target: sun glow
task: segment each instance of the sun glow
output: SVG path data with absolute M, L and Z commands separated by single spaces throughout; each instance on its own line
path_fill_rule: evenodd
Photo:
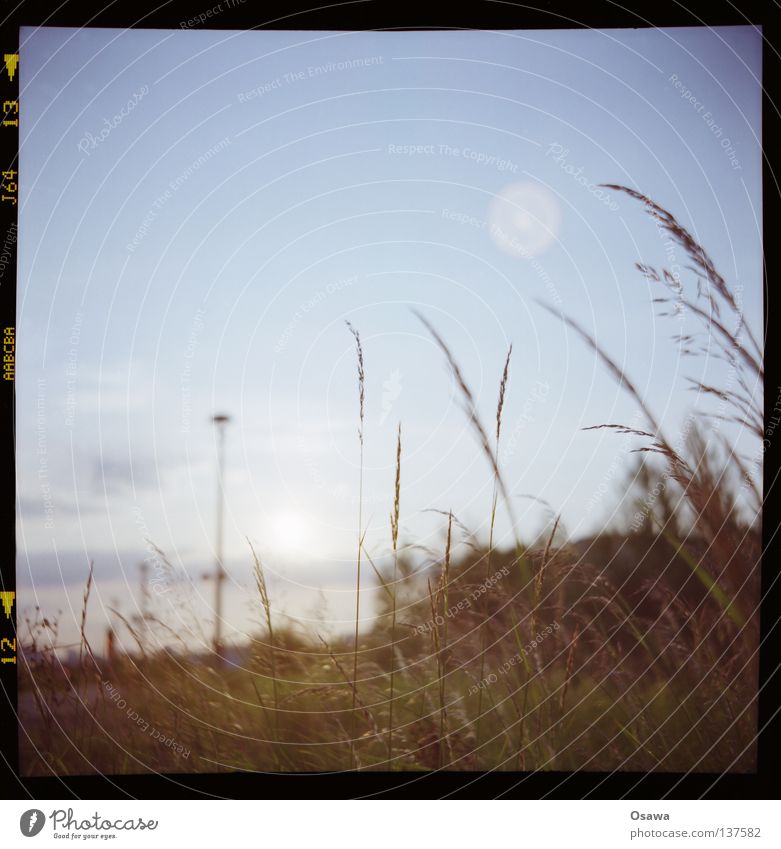
M 300 554 L 307 550 L 312 538 L 312 525 L 310 520 L 305 514 L 295 511 L 286 510 L 277 512 L 271 515 L 268 522 L 268 544 L 275 551 L 282 554 Z

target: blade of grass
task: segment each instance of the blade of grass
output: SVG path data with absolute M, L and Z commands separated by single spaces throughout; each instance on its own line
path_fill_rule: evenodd
M 357 564 L 356 579 L 356 605 L 353 662 L 352 697 L 353 727 L 351 734 L 349 756 L 350 768 L 353 768 L 355 759 L 354 742 L 357 732 L 356 704 L 358 699 L 357 681 L 360 609 L 361 567 L 361 558 L 363 534 L 362 525 L 364 453 L 364 435 L 365 375 L 363 351 L 359 333 L 348 320 L 347 326 L 355 341 L 356 347 L 359 400 L 359 425 L 358 432 L 360 448 L 359 467 L 358 526 Z
M 393 747 L 394 719 L 393 715 L 394 699 L 396 635 L 398 560 L 398 546 L 400 507 L 401 446 L 401 424 L 399 424 L 397 434 L 396 461 L 396 467 L 393 508 L 390 516 L 393 557 L 391 642 L 390 676 L 389 687 L 389 707 L 387 750 L 388 767 L 393 770 Z
M 276 656 L 274 634 L 271 613 L 271 607 L 262 563 L 248 537 L 247 539 L 254 562 L 254 572 L 256 584 L 265 615 L 269 644 L 270 665 L 274 708 L 274 732 L 275 742 L 274 751 L 278 769 L 280 769 L 279 750 L 280 737 L 279 724 L 279 699 L 276 662 Z

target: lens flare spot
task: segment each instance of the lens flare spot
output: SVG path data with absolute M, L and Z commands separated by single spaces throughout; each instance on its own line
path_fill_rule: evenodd
M 489 211 L 490 233 L 498 247 L 510 254 L 525 257 L 536 256 L 548 249 L 557 239 L 561 222 L 560 205 L 553 193 L 543 185 L 528 181 L 510 184 L 493 199 Z

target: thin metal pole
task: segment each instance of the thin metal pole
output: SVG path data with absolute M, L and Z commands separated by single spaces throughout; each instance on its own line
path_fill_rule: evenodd
M 219 656 L 222 639 L 221 631 L 222 623 L 222 589 L 226 574 L 224 569 L 223 550 L 224 491 L 223 481 L 225 456 L 225 425 L 230 419 L 226 416 L 220 415 L 213 418 L 217 426 L 218 440 L 218 475 L 216 545 L 215 616 L 214 653 Z
M 140 616 L 143 628 L 148 627 L 149 613 L 149 594 L 148 571 L 148 563 L 144 559 L 139 566 L 140 575 L 141 605 Z

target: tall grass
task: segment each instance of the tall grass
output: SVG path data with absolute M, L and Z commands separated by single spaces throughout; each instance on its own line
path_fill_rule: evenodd
M 262 563 L 249 539 L 247 539 L 252 555 L 254 576 L 265 619 L 268 638 L 268 650 L 273 694 L 274 740 L 278 745 L 281 741 L 279 723 L 279 714 L 280 706 L 274 634 L 271 610 L 271 604 Z M 280 767 L 279 752 L 279 745 L 274 748 L 278 768 Z
M 452 528 L 453 522 L 452 511 L 449 511 L 445 543 L 444 561 L 439 583 L 432 604 L 432 608 L 435 612 L 434 627 L 437 668 L 439 703 L 439 730 L 438 763 L 439 769 L 443 766 L 445 753 L 447 747 L 450 762 L 452 760 L 452 750 L 450 749 L 447 726 L 448 720 L 447 713 L 446 682 L 448 671 L 449 646 L 448 641 L 448 604 L 450 584 L 450 573 L 452 542 Z M 443 623 L 440 630 L 437 613 L 440 606 Z
M 112 614 L 138 642 L 138 657 L 130 650 L 107 672 L 87 640 L 87 610 L 93 583 L 93 563 L 86 582 L 74 663 L 60 661 L 57 622 L 38 611 L 28 623 L 20 674 L 20 713 L 26 726 L 20 742 L 26 774 L 143 771 L 171 772 L 286 769 L 315 772 L 344 769 L 347 736 L 350 769 L 429 769 L 750 771 L 755 765 L 759 532 L 759 491 L 748 463 L 729 442 L 705 439 L 696 427 L 676 445 L 648 402 L 610 354 L 573 317 L 562 316 L 638 406 L 645 422 L 639 427 L 607 422 L 592 426 L 642 440 L 638 457 L 657 464 L 639 482 L 648 490 L 659 476 L 670 491 L 668 514 L 651 511 L 641 531 L 558 542 L 565 533 L 555 511 L 550 530 L 526 547 L 513 510 L 513 493 L 498 462 L 512 350 L 508 350 L 501 375 L 493 433 L 481 422 L 476 398 L 443 335 L 421 314 L 417 315 L 449 363 L 459 401 L 489 469 L 492 491 L 485 546 L 447 509 L 444 550 L 400 542 L 402 434 L 396 431 L 390 558 L 376 563 L 367 549 L 363 502 L 366 373 L 361 335 L 348 321 L 357 354 L 359 443 L 355 624 L 349 635 L 314 639 L 274 616 L 261 558 L 250 543 L 265 648 L 243 664 L 217 669 L 187 649 L 153 644 L 151 628 L 166 616 L 150 614 L 142 636 L 117 610 Z M 696 291 L 686 290 L 672 274 L 642 264 L 639 271 L 664 290 L 656 302 L 687 309 L 702 331 L 678 340 L 685 356 L 716 350 L 732 367 L 729 386 L 693 380 L 692 389 L 719 405 L 705 423 L 732 421 L 756 436 L 762 433 L 762 410 L 755 398 L 764 378 L 761 348 L 741 317 L 739 300 L 703 249 L 672 215 L 636 191 L 612 185 L 636 199 L 687 254 L 697 275 Z M 365 558 L 376 575 L 384 608 L 361 630 L 362 563 Z M 189 756 L 161 744 L 104 693 L 109 682 L 154 729 L 174 740 Z M 506 508 L 514 540 L 508 549 L 495 544 L 498 507 Z M 170 621 L 185 621 L 187 610 L 170 608 Z M 454 531 L 470 543 L 459 548 Z
M 79 665 L 82 666 L 86 651 L 93 663 L 97 666 L 92 649 L 86 635 L 86 626 L 87 612 L 94 575 L 94 561 L 91 561 L 87 580 L 84 591 L 79 632 L 80 634 L 79 657 Z
M 401 439 L 401 425 L 399 423 L 397 433 L 394 497 L 393 506 L 390 516 L 393 568 L 392 579 L 392 606 L 390 658 L 389 693 L 388 716 L 388 734 L 387 743 L 389 768 L 393 769 L 394 696 L 396 649 L 398 565 L 398 550 L 400 507 L 401 455 L 402 448 Z
M 355 718 L 355 712 L 358 695 L 357 677 L 358 669 L 359 634 L 361 579 L 361 556 L 363 545 L 363 521 L 362 517 L 363 501 L 363 481 L 364 467 L 365 375 L 363 351 L 359 333 L 348 320 L 346 325 L 354 338 L 356 347 L 359 402 L 359 421 L 358 434 L 360 450 L 359 455 L 358 525 L 358 532 L 356 578 L 356 604 L 353 661 L 352 697 L 353 729 L 350 735 L 349 762 L 352 770 L 355 760 L 354 742 L 356 725 Z
M 652 266 L 638 263 L 637 267 L 646 279 L 662 287 L 663 293 L 654 298 L 654 302 L 691 313 L 701 324 L 701 335 L 681 333 L 678 340 L 683 356 L 718 355 L 729 363 L 739 388 L 718 387 L 690 377 L 691 388 L 705 396 L 713 396 L 721 401 L 721 412 L 700 414 L 715 424 L 724 421 L 735 423 L 761 439 L 763 435 L 763 409 L 756 397 L 763 389 L 764 377 L 761 348 L 744 318 L 738 299 L 705 250 L 673 215 L 646 196 L 625 186 L 606 183 L 606 188 L 623 192 L 642 203 L 649 216 L 688 256 L 697 279 L 695 293 L 689 292 L 675 275 L 665 269 L 660 272 Z M 737 453 L 733 449 L 727 453 L 724 473 L 714 475 L 707 459 L 715 453 L 701 443 L 692 462 L 667 438 L 657 420 L 635 386 L 595 338 L 570 317 L 561 316 L 595 352 L 609 372 L 637 403 L 649 424 L 650 431 L 614 423 L 594 425 L 586 430 L 610 429 L 620 434 L 641 437 L 648 442 L 637 451 L 661 458 L 667 478 L 677 485 L 691 512 L 690 533 L 699 534 L 707 543 L 707 556 L 703 558 L 692 552 L 686 540 L 677 540 L 669 528 L 661 526 L 660 531 L 674 547 L 677 555 L 692 571 L 733 624 L 742 627 L 747 621 L 735 596 L 749 579 L 743 575 L 732 581 L 732 594 L 721 585 L 723 581 L 729 582 L 741 536 L 734 509 L 727 507 L 722 496 L 727 490 L 724 480 L 728 467 L 732 465 L 754 495 L 758 489 Z M 689 448 L 697 438 L 696 431 L 688 436 Z M 728 326 L 726 315 L 731 316 L 734 326 Z
M 495 448 L 495 454 L 498 461 L 503 408 L 509 375 L 509 370 L 512 348 L 512 343 L 508 349 L 502 375 L 500 382 L 496 413 Z M 499 492 L 497 469 L 494 474 L 489 527 L 488 546 L 484 576 L 484 583 L 487 583 L 490 576 L 491 563 L 494 544 L 494 535 L 497 505 Z M 481 633 L 480 664 L 479 680 L 483 680 L 485 676 L 486 659 L 488 635 L 488 593 L 484 593 L 482 620 L 480 628 Z M 478 693 L 476 728 L 476 744 L 479 751 L 481 736 L 481 724 L 483 709 L 483 698 L 484 688 L 481 687 Z

